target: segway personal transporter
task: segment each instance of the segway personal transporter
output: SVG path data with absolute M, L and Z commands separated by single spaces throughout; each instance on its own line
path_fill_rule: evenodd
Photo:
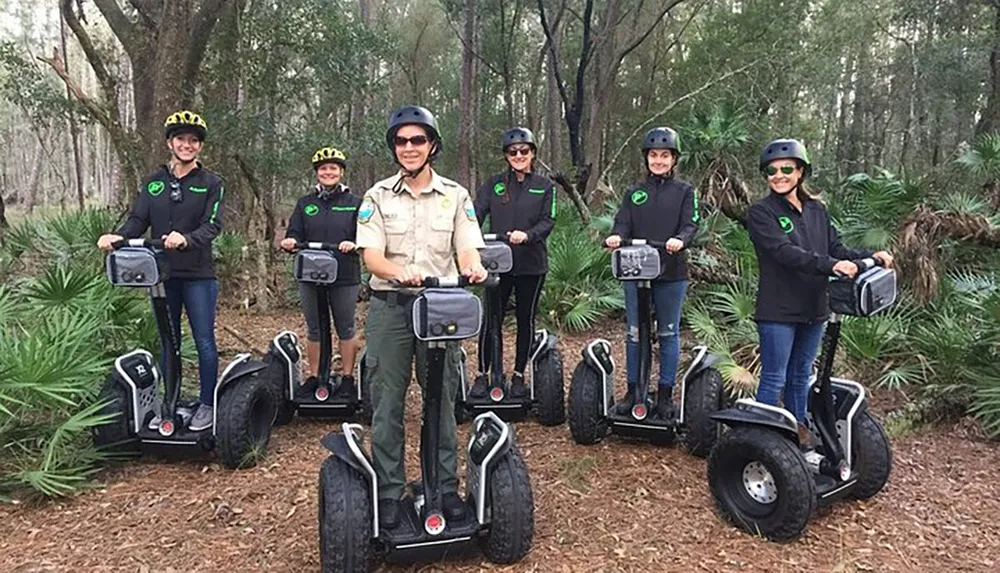
M 456 418 L 463 422 L 467 416 L 491 410 L 507 421 L 519 421 L 534 412 L 541 424 L 548 426 L 559 425 L 565 421 L 564 390 L 561 353 L 558 347 L 558 337 L 544 329 L 535 330 L 525 376 L 529 395 L 521 397 L 511 396 L 506 386 L 503 368 L 502 334 L 500 288 L 496 286 L 484 289 L 486 332 L 482 339 L 488 347 L 479 351 L 491 353 L 490 368 L 485 372 L 488 382 L 485 396 L 472 396 L 463 379 L 455 404 Z M 510 271 L 513 266 L 512 251 L 506 239 L 495 234 L 484 234 L 486 248 L 480 252 L 483 264 L 490 274 L 499 275 Z
M 299 416 L 348 419 L 360 414 L 366 423 L 371 419 L 370 400 L 364 382 L 364 354 L 362 350 L 355 366 L 354 385 L 339 375 L 331 374 L 332 353 L 331 324 L 328 287 L 338 279 L 338 262 L 333 253 L 339 248 L 337 244 L 314 242 L 296 242 L 294 277 L 298 282 L 316 285 L 320 335 L 320 352 L 318 373 L 301 384 L 301 353 L 296 333 L 284 330 L 274 337 L 269 347 L 267 360 L 270 365 L 270 378 L 280 398 L 275 424 L 282 425 L 289 423 L 297 410 Z
M 832 369 L 839 340 L 842 315 L 868 317 L 892 305 L 896 297 L 896 271 L 875 267 L 873 258 L 856 262 L 862 271 L 856 279 L 837 279 L 832 282 L 830 296 L 832 314 L 824 335 L 818 376 L 811 381 L 807 412 L 807 425 L 820 439 L 820 445 L 811 451 L 801 451 L 796 419 L 788 410 L 747 399 L 738 400 L 733 408 L 719 412 L 712 417 L 730 428 L 720 439 L 711 453 L 708 464 L 708 479 L 715 504 L 722 515 L 740 529 L 778 541 L 794 539 L 802 533 L 817 506 L 824 506 L 848 496 L 865 500 L 878 493 L 888 481 L 892 463 L 890 444 L 880 423 L 868 412 L 864 386 L 854 381 L 832 377 Z
M 479 300 L 470 292 L 456 288 L 469 285 L 465 277 L 426 278 L 422 285 L 427 288 L 416 298 L 412 310 L 414 335 L 428 345 L 428 377 L 426 381 L 420 451 L 422 481 L 409 484 L 402 500 L 400 525 L 388 530 L 380 527 L 378 520 L 378 483 L 371 459 L 362 446 L 362 426 L 344 422 L 341 433 L 329 433 L 321 442 L 332 454 L 323 463 L 319 478 L 319 521 L 322 568 L 324 572 L 367 572 L 377 557 L 396 563 L 438 559 L 478 544 L 492 562 L 507 564 L 520 560 L 531 548 L 534 530 L 534 507 L 529 472 L 515 443 L 512 429 L 493 412 L 486 411 L 475 418 L 467 452 L 466 502 L 470 509 L 462 521 L 445 521 L 438 467 L 439 426 L 447 341 L 475 337 L 480 327 L 482 309 Z
M 103 449 L 122 455 L 137 455 L 146 450 L 187 449 L 208 451 L 217 448 L 225 465 L 230 468 L 252 467 L 265 454 L 277 406 L 268 382 L 262 374 L 266 367 L 264 362 L 251 359 L 249 353 L 239 354 L 226 366 L 214 389 L 214 416 L 211 431 L 190 431 L 188 425 L 198 406 L 197 402 L 181 401 L 181 371 L 180 340 L 176 339 L 170 325 L 164 283 L 168 271 L 163 255 L 163 241 L 134 239 L 115 243 L 106 260 L 106 275 L 114 286 L 148 288 L 162 346 L 171 350 L 164 360 L 165 370 L 162 374 L 151 353 L 141 348 L 118 357 L 111 373 L 101 390 L 97 399 L 106 403 L 99 413 L 114 417 L 109 423 L 96 427 L 93 435 L 95 444 Z M 148 427 L 158 411 L 162 420 L 157 427 Z M 160 392 L 161 380 L 164 391 Z
M 721 374 L 712 366 L 718 359 L 704 346 L 695 347 L 692 361 L 680 382 L 680 408 L 673 408 L 670 416 L 662 418 L 655 412 L 656 393 L 649 389 L 652 353 L 651 281 L 659 276 L 661 254 L 666 243 L 641 239 L 623 239 L 622 246 L 612 253 L 612 273 L 618 280 L 638 282 L 638 314 L 639 376 L 631 400 L 631 409 L 628 413 L 615 412 L 613 389 L 615 366 L 609 341 L 602 339 L 593 340 L 583 351 L 582 359 L 575 369 L 571 382 L 569 406 L 569 426 L 574 440 L 581 444 L 596 444 L 610 432 L 626 437 L 646 439 L 658 445 L 672 444 L 679 433 L 687 450 L 700 457 L 707 456 L 717 437 L 716 424 L 710 416 L 721 408 L 723 395 Z

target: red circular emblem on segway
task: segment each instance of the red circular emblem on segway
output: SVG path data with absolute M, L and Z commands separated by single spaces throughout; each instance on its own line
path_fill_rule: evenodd
M 632 407 L 632 414 L 635 419 L 639 420 L 643 420 L 647 415 L 647 409 L 645 405 L 641 404 L 638 404 Z
M 490 397 L 494 402 L 498 402 L 502 400 L 504 396 L 504 392 L 502 388 L 494 387 L 490 392 Z
M 168 436 L 172 435 L 174 432 L 174 424 L 170 421 L 164 421 L 160 424 L 159 431 L 161 435 Z
M 445 519 L 440 513 L 431 513 L 425 520 L 425 531 L 431 535 L 439 535 L 445 528 Z
M 316 389 L 315 398 L 319 401 L 326 401 L 329 397 L 330 394 L 328 389 L 324 386 L 321 386 Z

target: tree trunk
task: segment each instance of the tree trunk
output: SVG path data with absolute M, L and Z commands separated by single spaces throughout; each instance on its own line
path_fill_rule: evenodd
M 462 58 L 462 71 L 460 81 L 459 117 L 458 138 L 458 181 L 470 189 L 474 191 L 476 184 L 472 175 L 472 157 L 471 136 L 475 129 L 475 119 L 472 108 L 475 91 L 475 78 L 473 68 L 475 56 L 473 49 L 475 45 L 475 0 L 465 0 L 463 9 L 464 17 L 463 33 L 464 39 Z
M 83 209 L 85 205 L 85 196 L 81 152 L 79 142 L 79 132 L 75 117 L 71 112 L 68 116 L 68 121 L 70 132 L 76 187 L 76 196 L 79 209 Z M 60 36 L 62 56 L 66 72 L 70 74 L 69 58 L 67 48 L 65 18 L 60 17 Z M 67 99 L 71 99 L 71 91 L 67 85 L 66 90 L 66 95 Z
M 987 103 L 976 129 L 976 134 L 979 135 L 1000 130 L 1000 0 L 994 0 L 990 3 L 994 6 L 995 11 L 993 25 L 993 37 L 989 61 L 990 65 L 990 87 L 987 99 Z
M 32 213 L 37 203 L 37 193 L 40 185 L 43 168 L 45 164 L 44 159 L 45 153 L 42 145 L 38 145 L 32 165 L 32 169 L 27 192 L 27 209 L 29 214 Z

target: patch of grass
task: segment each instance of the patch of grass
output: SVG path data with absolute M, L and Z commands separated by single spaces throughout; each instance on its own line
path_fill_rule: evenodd
M 597 465 L 597 461 L 595 457 L 587 455 L 585 456 L 573 457 L 560 460 L 559 465 L 560 473 L 567 484 L 573 489 L 584 492 L 590 489 L 589 477 Z

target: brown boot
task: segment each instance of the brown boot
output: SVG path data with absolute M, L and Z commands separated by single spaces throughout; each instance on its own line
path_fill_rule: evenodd
M 817 444 L 816 440 L 812 433 L 805 425 L 800 423 L 798 426 L 798 435 L 800 447 L 803 450 L 810 450 L 815 448 Z

